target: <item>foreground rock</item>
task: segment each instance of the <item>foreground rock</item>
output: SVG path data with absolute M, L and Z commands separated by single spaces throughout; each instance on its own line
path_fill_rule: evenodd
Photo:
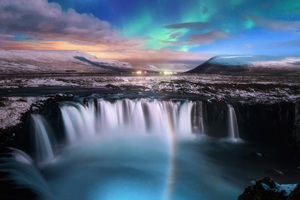
M 23 132 L 30 132 L 26 130 L 25 124 L 26 118 L 31 114 L 42 108 L 50 108 L 45 112 L 52 113 L 56 111 L 52 108 L 57 108 L 60 101 L 67 101 L 72 99 L 72 95 L 68 95 L 56 94 L 58 95 L 53 95 L 33 97 L 18 97 L 0 98 L 0 151 L 0 153 L 3 147 L 11 147 L 16 145 L 16 137 L 22 137 Z M 52 111 L 48 110 L 53 109 Z
M 255 185 L 246 188 L 243 194 L 239 196 L 238 200 L 299 200 L 300 198 L 300 184 L 283 184 L 281 185 L 277 183 L 272 179 L 267 177 L 261 180 L 257 181 Z
M 204 63 L 195 68 L 187 72 L 188 73 L 213 74 L 239 75 L 300 75 L 300 57 L 285 57 L 275 56 L 277 57 L 269 56 L 217 56 L 210 59 Z

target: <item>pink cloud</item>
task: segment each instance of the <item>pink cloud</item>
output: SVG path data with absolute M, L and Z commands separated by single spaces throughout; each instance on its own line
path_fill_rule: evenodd
M 214 31 L 210 32 L 202 34 L 194 35 L 189 38 L 189 44 L 200 44 L 211 43 L 215 41 L 215 40 L 227 38 L 229 36 L 225 33 L 220 31 Z
M 90 14 L 80 14 L 75 11 L 76 10 L 70 9 L 64 13 L 58 3 L 50 3 L 46 0 L 0 0 L 0 29 L 10 34 L 15 33 L 20 33 L 32 35 L 38 38 L 47 39 L 70 39 L 82 41 L 89 41 L 101 43 L 117 43 L 123 40 L 118 35 L 118 31 L 107 22 L 106 21 L 102 21 Z

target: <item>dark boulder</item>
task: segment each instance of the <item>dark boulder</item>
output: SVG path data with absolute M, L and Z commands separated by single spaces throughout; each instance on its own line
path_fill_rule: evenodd
M 272 179 L 268 177 L 261 180 L 257 181 L 255 185 L 246 188 L 243 194 L 239 196 L 238 200 L 299 200 L 300 194 L 300 185 L 292 184 L 281 185 L 277 183 Z
M 298 185 L 291 193 L 288 197 L 287 200 L 299 200 L 300 198 L 300 184 L 298 184 Z

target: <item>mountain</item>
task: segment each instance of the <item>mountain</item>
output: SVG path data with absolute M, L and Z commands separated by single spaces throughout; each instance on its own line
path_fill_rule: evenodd
M 242 75 L 291 75 L 300 74 L 300 57 L 289 57 L 277 56 L 279 57 L 271 56 L 217 56 L 212 58 L 195 68 L 191 70 L 186 72 L 187 73 L 214 74 Z
M 128 63 L 118 61 L 114 60 L 110 60 L 100 59 L 90 54 L 84 52 L 78 51 L 71 51 L 49 50 L 0 50 L 0 73 L 4 74 L 23 73 L 51 73 L 74 72 L 103 73 L 112 73 L 128 71 L 132 71 L 132 66 Z

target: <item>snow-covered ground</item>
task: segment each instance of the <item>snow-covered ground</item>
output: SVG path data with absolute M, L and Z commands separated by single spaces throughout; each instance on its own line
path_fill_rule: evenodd
M 89 88 L 93 89 L 98 88 L 103 88 L 123 91 L 125 94 L 127 90 L 132 90 L 140 92 L 169 93 L 180 95 L 184 98 L 188 95 L 193 95 L 200 99 L 204 99 L 209 101 L 214 100 L 236 101 L 243 103 L 259 103 L 270 104 L 283 101 L 288 102 L 300 102 L 300 80 L 298 76 L 236 76 L 214 75 L 180 75 L 166 76 L 162 75 L 152 76 L 109 76 L 87 75 L 67 76 L 63 75 L 46 75 L 42 77 L 35 75 L 1 76 L 0 83 L 0 97 L 7 99 L 2 102 L 2 107 L 0 104 L 0 128 L 19 123 L 19 119 L 22 113 L 26 112 L 34 102 L 40 101 L 40 98 L 49 98 L 47 97 L 27 97 L 21 98 L 14 94 L 14 89 L 17 89 L 21 95 L 25 88 L 32 88 L 38 95 L 41 86 L 43 90 L 47 90 L 47 87 L 57 87 L 56 91 L 64 92 L 64 87 L 69 87 L 74 88 L 74 91 L 83 89 L 89 91 Z
M 280 77 L 269 76 L 265 77 L 255 76 L 230 76 L 208 75 L 199 75 L 153 76 L 98 76 L 71 76 L 67 77 L 63 76 L 47 77 L 28 77 L 24 78 L 20 77 L 13 78 L 9 77 L 0 80 L 0 88 L 7 89 L 12 88 L 35 87 L 45 87 L 49 86 L 66 87 L 101 88 L 110 88 L 124 90 L 132 89 L 134 90 L 156 92 L 170 92 L 178 94 L 193 94 L 206 99 L 215 99 L 219 100 L 226 99 L 233 99 L 242 102 L 251 102 L 272 103 L 280 101 L 290 101 L 295 102 L 300 100 L 300 82 L 299 77 Z
M 0 73 L 4 74 L 7 73 L 26 73 L 53 72 L 64 72 L 68 71 L 81 72 L 96 72 L 100 73 L 107 72 L 117 72 L 120 70 L 132 69 L 132 66 L 128 63 L 118 61 L 114 60 L 110 60 L 100 59 L 94 56 L 84 52 L 78 51 L 66 51 L 44 50 L 0 50 Z
M 0 129 L 3 129 L 19 124 L 21 119 L 21 115 L 27 111 L 29 110 L 32 105 L 33 104 L 47 99 L 47 97 L 12 97 L 8 98 L 0 99 L 1 106 L 0 107 Z
M 250 56 L 218 56 L 214 57 L 208 61 L 207 60 L 208 63 L 224 65 L 239 66 L 244 66 L 261 67 L 265 67 L 269 68 L 270 67 L 279 68 L 292 67 L 296 67 L 300 68 L 300 57 L 293 57 L 273 56 L 252 56 L 248 55 Z
M 270 188 L 267 184 L 262 183 L 262 185 L 264 189 L 269 191 L 273 191 L 277 193 L 279 193 L 283 192 L 285 196 L 289 196 L 292 191 L 297 187 L 297 184 L 283 184 L 281 185 L 277 183 L 275 183 L 275 187 L 274 188 Z

